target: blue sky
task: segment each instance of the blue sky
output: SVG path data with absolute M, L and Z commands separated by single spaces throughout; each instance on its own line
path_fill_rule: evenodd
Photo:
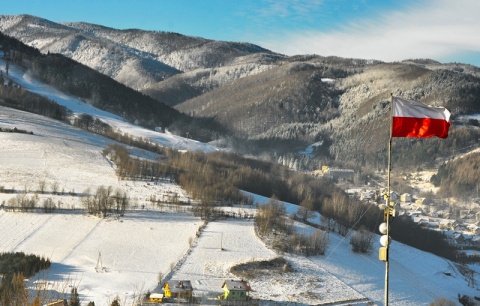
M 149 30 L 168 31 L 218 40 L 251 42 L 276 52 L 289 55 L 302 54 L 313 54 L 393 61 L 414 58 L 429 58 L 443 62 L 457 62 L 473 64 L 480 67 L 480 0 L 474 0 L 74 0 L 0 0 L 0 15 L 30 14 L 57 22 L 66 21 L 83 21 L 120 29 L 135 28 Z

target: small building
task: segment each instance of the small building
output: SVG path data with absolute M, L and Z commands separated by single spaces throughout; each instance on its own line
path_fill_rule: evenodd
M 400 201 L 404 203 L 408 202 L 412 202 L 413 198 L 412 198 L 411 194 L 407 193 L 405 193 L 400 196 Z
M 394 191 L 390 191 L 390 200 L 392 201 L 396 201 L 400 199 L 400 195 Z
M 453 221 L 449 219 L 442 219 L 439 223 L 439 227 L 440 229 L 449 230 L 453 230 Z
M 413 222 L 420 226 L 428 227 L 430 222 L 429 219 L 424 216 L 413 216 L 412 221 L 413 219 Z M 438 228 L 438 223 L 437 226 Z
M 354 170 L 350 169 L 329 168 L 329 167 L 324 165 L 321 170 L 318 170 L 312 171 L 312 175 L 317 176 L 321 176 L 334 179 L 337 179 L 352 180 L 354 176 Z
M 162 303 L 163 301 L 163 297 L 164 295 L 160 293 L 151 293 L 149 297 L 149 302 L 158 303 Z
M 354 176 L 354 170 L 350 169 L 344 169 L 334 168 L 330 168 L 328 172 L 329 175 L 334 178 L 337 179 L 352 180 Z
M 365 190 L 360 193 L 360 200 L 374 200 L 376 193 L 374 190 Z
M 458 233 L 458 232 L 454 234 L 454 238 L 457 248 L 461 248 L 462 249 L 471 245 L 472 243 L 472 236 L 467 235 L 463 233 Z
M 45 306 L 68 306 L 67 300 L 63 299 L 61 299 L 59 300 L 50 302 L 50 303 L 45 304 Z
M 249 296 L 248 295 L 249 291 L 251 291 L 251 288 L 248 283 L 242 280 L 225 280 L 222 286 L 224 293 L 217 297 L 221 300 L 234 301 L 247 301 Z
M 419 198 L 415 200 L 415 204 L 418 206 L 420 206 L 424 205 L 425 201 L 425 198 Z
M 188 299 L 192 298 L 193 288 L 191 284 L 191 281 L 187 280 L 169 280 L 171 281 L 167 281 L 163 287 L 164 293 L 165 298 L 183 298 Z

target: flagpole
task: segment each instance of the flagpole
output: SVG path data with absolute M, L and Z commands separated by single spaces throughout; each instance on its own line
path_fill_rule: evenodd
M 391 163 L 392 137 L 405 137 L 426 138 L 434 136 L 441 138 L 447 138 L 450 125 L 450 118 L 451 114 L 445 107 L 433 107 L 420 102 L 402 99 L 393 97 L 393 93 L 391 93 L 390 102 L 390 131 L 388 147 L 387 184 L 387 190 L 385 196 L 386 203 L 384 213 L 384 222 L 380 224 L 379 230 L 383 235 L 380 239 L 379 259 L 385 262 L 385 299 L 384 306 L 388 306 L 389 290 L 389 248 L 391 241 L 390 236 L 390 225 L 391 221 L 395 215 L 395 209 L 394 204 L 390 199 L 391 175 Z M 430 124 L 431 119 L 436 120 L 437 124 Z M 422 129 L 415 128 L 420 121 Z M 394 116 L 395 113 L 395 130 L 393 126 Z M 407 120 L 401 119 L 405 117 L 411 118 Z
M 393 93 L 391 93 L 390 100 L 390 130 L 388 146 L 387 174 L 387 193 L 385 197 L 386 201 L 386 205 L 384 215 L 385 220 L 386 224 L 386 232 L 387 240 L 385 248 L 386 248 L 385 265 L 385 285 L 384 306 L 388 306 L 389 290 L 389 257 L 390 231 L 389 227 L 390 216 L 393 212 L 393 208 L 390 203 L 390 189 L 391 181 L 390 183 L 391 169 L 391 157 L 392 135 L 393 99 Z

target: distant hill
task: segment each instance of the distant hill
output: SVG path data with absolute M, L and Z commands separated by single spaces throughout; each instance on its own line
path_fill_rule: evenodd
M 323 164 L 348 166 L 360 170 L 376 170 L 385 168 L 389 126 L 388 115 L 390 94 L 446 107 L 451 110 L 454 122 L 449 139 L 445 142 L 397 139 L 394 144 L 395 161 L 398 167 L 417 167 L 425 164 L 434 165 L 436 161 L 458 151 L 478 133 L 475 126 L 457 119 L 464 115 L 480 113 L 480 68 L 460 63 L 441 64 L 430 59 L 409 59 L 401 62 L 385 63 L 380 61 L 309 55 L 285 56 L 249 43 L 217 41 L 167 32 L 147 31 L 137 29 L 119 30 L 86 23 L 56 23 L 29 15 L 0 16 L 0 31 L 14 37 L 44 53 L 60 53 L 115 79 L 119 82 L 183 113 L 202 120 L 193 124 L 188 120 L 171 120 L 177 133 L 204 141 L 214 141 L 217 145 L 233 148 L 239 152 L 257 156 L 301 169 L 316 170 Z M 300 153 L 313 144 L 317 144 L 310 154 Z
M 17 38 L 23 42 L 38 49 L 44 53 L 59 53 L 71 58 L 137 90 L 146 92 L 154 96 L 158 94 L 161 97 L 168 98 L 168 89 L 167 95 L 162 96 L 162 85 L 159 90 L 157 83 L 177 74 L 197 70 L 201 74 L 204 69 L 228 66 L 232 66 L 231 71 L 239 70 L 237 62 L 248 64 L 250 62 L 256 63 L 257 59 L 249 60 L 249 55 L 259 53 L 273 53 L 256 45 L 247 43 L 225 42 L 209 40 L 197 37 L 191 37 L 175 33 L 146 31 L 137 29 L 119 30 L 86 23 L 56 23 L 40 18 L 28 15 L 0 16 L 0 31 Z M 183 78 L 189 80 L 190 86 L 197 87 L 195 75 Z M 165 104 L 172 104 L 166 99 L 162 99 Z

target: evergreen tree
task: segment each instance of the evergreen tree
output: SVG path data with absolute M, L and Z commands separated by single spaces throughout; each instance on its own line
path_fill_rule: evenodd
M 111 306 L 121 306 L 120 303 L 118 295 L 113 301 L 112 300 Z
M 71 291 L 71 293 L 68 305 L 71 306 L 80 306 L 80 301 L 76 286 L 75 288 L 74 286 Z

